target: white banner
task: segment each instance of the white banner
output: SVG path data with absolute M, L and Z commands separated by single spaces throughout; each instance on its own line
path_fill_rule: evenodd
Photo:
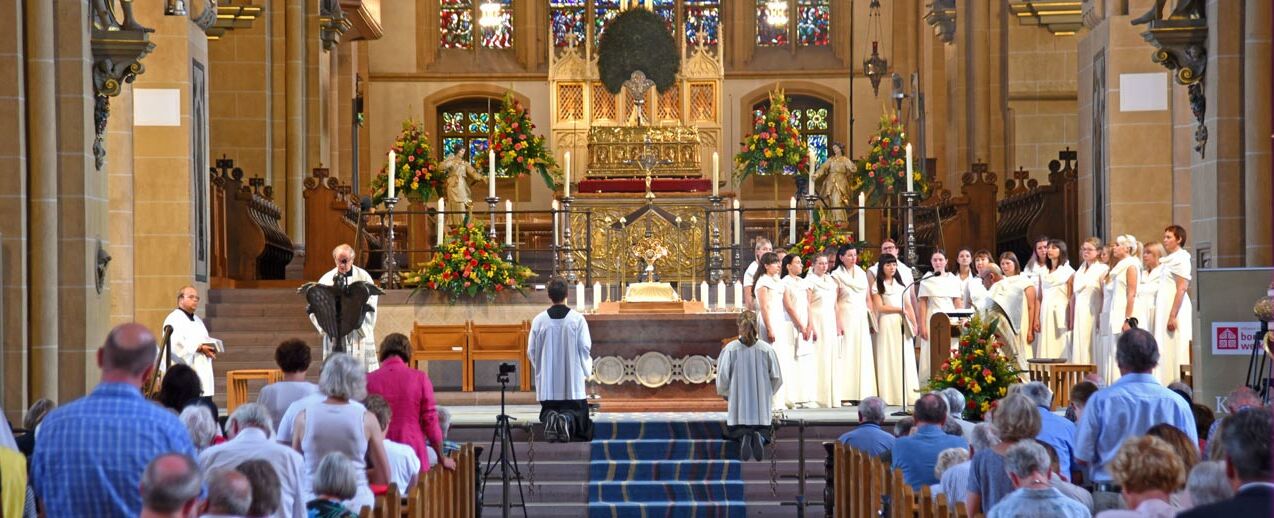
M 1261 326 L 1259 322 L 1213 322 L 1211 332 L 1212 355 L 1250 355 Z

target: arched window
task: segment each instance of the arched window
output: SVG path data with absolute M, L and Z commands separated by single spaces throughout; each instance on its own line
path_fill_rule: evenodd
M 441 145 L 436 158 L 440 160 L 452 154 L 458 149 L 463 147 L 466 151 L 468 160 L 474 164 L 488 151 L 490 135 L 494 129 L 495 118 L 501 106 L 501 100 L 494 98 L 472 98 L 453 101 L 438 107 L 438 126 L 437 131 Z
M 481 48 L 492 49 L 507 49 L 513 46 L 512 5 L 511 0 L 440 0 L 439 22 L 440 26 L 440 46 L 444 48 L 457 49 L 473 49 L 476 29 L 479 33 Z M 496 24 L 489 26 L 481 24 L 484 9 L 491 9 L 496 16 Z M 498 14 L 492 7 L 499 6 Z
M 831 142 L 833 107 L 831 103 L 820 98 L 806 95 L 797 94 L 788 96 L 788 106 L 793 123 L 800 132 L 805 141 L 815 152 L 817 162 L 821 163 L 826 160 Z M 761 119 L 769 108 L 769 100 L 765 99 L 753 105 L 753 112 L 754 122 Z M 796 171 L 785 171 L 784 174 L 794 174 Z
M 793 42 L 802 47 L 816 47 L 829 45 L 831 13 L 830 0 L 756 0 L 757 12 L 756 22 L 757 46 L 778 47 L 788 46 Z

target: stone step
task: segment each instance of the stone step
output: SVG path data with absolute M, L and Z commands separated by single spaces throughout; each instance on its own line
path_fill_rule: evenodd
M 549 481 L 540 479 L 538 473 L 534 485 L 530 484 L 529 475 L 524 466 L 522 489 L 527 503 L 578 502 L 588 502 L 590 491 L 597 492 L 600 486 L 586 481 Z M 780 479 L 772 488 L 768 476 L 766 478 L 746 479 L 731 486 L 731 494 L 737 498 L 740 494 L 745 501 L 755 501 L 774 500 L 782 502 L 795 502 L 799 494 L 799 482 L 794 479 Z M 626 489 L 633 495 L 644 494 L 653 497 L 663 491 L 681 491 L 683 495 L 687 491 L 714 491 L 716 495 L 723 494 L 721 488 L 706 489 L 706 484 L 697 485 L 681 482 L 628 482 L 609 485 L 603 491 L 608 497 L 607 502 L 618 502 L 614 497 Z M 503 494 L 498 467 L 489 480 L 483 502 L 500 503 Z M 824 486 L 823 480 L 806 479 L 805 500 L 821 500 Z M 517 502 L 517 485 L 515 477 L 512 483 L 513 501 Z M 696 501 L 707 501 L 706 493 L 697 493 Z M 672 488 L 660 486 L 677 486 Z
M 236 288 L 232 289 L 219 289 L 209 290 L 207 303 L 211 304 L 234 303 L 259 304 L 263 303 L 305 305 L 305 299 L 303 295 L 297 292 L 296 288 Z M 304 283 L 298 280 L 297 286 L 298 288 Z
M 297 318 L 309 320 L 304 311 L 305 306 L 303 300 L 299 304 L 283 304 L 277 303 L 265 304 L 261 303 L 245 304 L 219 304 L 209 305 L 206 309 L 207 320 L 214 320 L 218 318 L 261 317 L 287 317 L 293 315 Z
M 527 503 L 526 508 L 526 518 L 556 518 L 589 517 L 589 506 L 585 503 L 551 502 L 553 503 Z M 790 518 L 798 515 L 794 502 L 760 501 L 747 503 L 746 514 L 749 518 Z M 498 501 L 489 501 L 483 504 L 482 517 L 500 516 L 500 506 Z M 810 517 L 823 515 L 821 500 L 807 504 L 805 516 Z M 511 516 L 523 517 L 522 509 L 517 506 L 516 495 L 513 501 Z M 692 516 L 673 514 L 653 514 L 649 516 Z M 612 516 L 604 513 L 600 516 Z
M 245 317 L 232 318 L 220 317 L 209 319 L 205 321 L 210 333 L 217 335 L 222 332 L 243 332 L 266 333 L 270 332 L 279 333 L 289 332 L 307 336 L 318 334 L 310 320 L 304 316 L 275 315 L 271 316 Z
M 580 462 L 570 461 L 544 460 L 537 455 L 535 470 L 537 481 L 570 482 L 587 482 L 591 480 L 600 480 L 597 471 L 603 464 L 592 463 L 588 470 L 582 470 Z M 744 480 L 769 479 L 771 463 L 767 460 L 760 462 L 713 461 L 733 463 Z M 799 460 L 795 458 L 784 458 L 777 461 L 775 467 L 780 479 L 796 479 L 799 469 Z M 822 479 L 825 475 L 822 459 L 815 461 L 807 459 L 805 469 L 807 480 Z M 661 478 L 675 479 L 677 469 L 675 461 L 656 461 L 667 465 L 655 469 L 661 469 Z M 519 454 L 519 460 L 525 470 L 527 460 Z M 692 471 L 702 472 L 702 469 L 696 466 Z M 680 467 L 685 472 L 686 466 Z M 488 447 L 488 442 L 482 445 Z M 485 454 L 482 460 L 486 460 Z

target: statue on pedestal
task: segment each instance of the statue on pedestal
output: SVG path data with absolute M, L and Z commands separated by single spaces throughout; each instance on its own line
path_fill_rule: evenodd
M 485 178 L 465 159 L 466 149 L 462 146 L 439 164 L 439 168 L 446 174 L 446 200 L 448 208 L 452 208 L 454 212 L 447 215 L 446 222 L 448 227 L 462 225 L 470 213 L 472 204 L 472 192 L 469 183 L 480 181 Z
M 814 171 L 813 176 L 819 191 L 818 195 L 822 197 L 827 205 L 833 207 L 847 207 L 851 197 L 851 175 L 855 173 L 857 169 L 853 161 L 843 154 L 842 144 L 834 143 L 829 150 L 831 154 L 827 160 Z M 833 210 L 828 213 L 829 219 L 835 222 L 843 222 L 847 220 L 847 212 L 843 210 Z

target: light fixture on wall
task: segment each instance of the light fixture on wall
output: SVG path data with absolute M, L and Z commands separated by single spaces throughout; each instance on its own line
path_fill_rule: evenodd
M 185 0 L 167 0 L 165 3 L 165 15 L 170 16 L 187 16 L 188 12 L 186 6 Z
M 481 14 L 479 21 L 479 26 L 491 28 L 497 27 L 503 23 L 503 16 L 501 3 L 497 1 L 488 1 L 480 4 L 480 10 Z
M 879 0 L 872 0 L 869 6 L 869 15 L 867 27 L 867 35 L 871 43 L 871 55 L 863 61 L 864 73 L 870 80 L 874 93 L 878 95 L 879 85 L 883 77 L 888 71 L 888 61 L 880 56 L 878 47 L 881 34 L 880 10 L 881 6 Z
M 784 0 L 772 0 L 767 2 L 765 7 L 766 19 L 769 24 L 773 26 L 784 26 L 788 24 L 788 1 Z

